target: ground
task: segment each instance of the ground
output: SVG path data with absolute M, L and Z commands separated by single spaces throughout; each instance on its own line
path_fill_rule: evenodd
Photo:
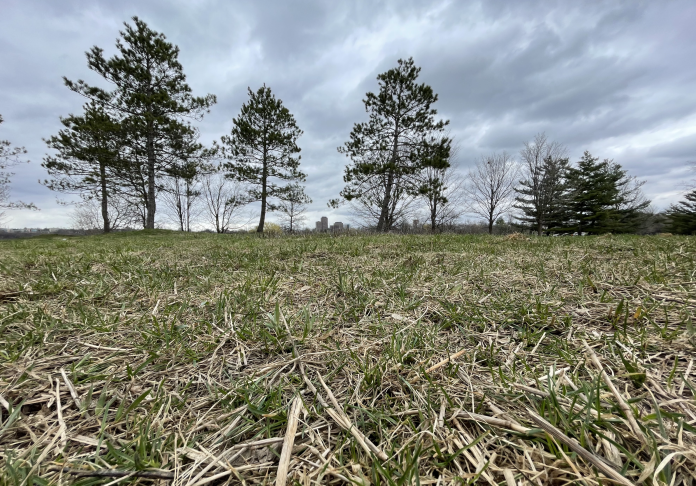
M 285 484 L 442 484 L 667 484 L 694 484 L 696 477 L 695 333 L 693 323 L 696 306 L 696 238 L 670 236 L 543 238 L 436 235 L 331 236 L 260 238 L 256 236 L 138 232 L 86 237 L 44 237 L 0 243 L 0 484 Z

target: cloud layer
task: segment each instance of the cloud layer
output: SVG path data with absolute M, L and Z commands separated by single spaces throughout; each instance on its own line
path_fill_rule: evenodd
M 199 126 L 207 144 L 230 130 L 231 121 L 247 98 L 247 87 L 255 89 L 265 82 L 294 114 L 305 133 L 301 139 L 303 168 L 309 175 L 306 189 L 314 201 L 309 223 L 324 213 L 332 220 L 350 221 L 345 210 L 329 211 L 325 203 L 340 192 L 345 158 L 335 150 L 347 139 L 353 123 L 366 119 L 362 100 L 366 92 L 377 90 L 376 75 L 394 66 L 398 58 L 412 56 L 422 69 L 421 76 L 440 95 L 437 105 L 440 115 L 451 120 L 452 135 L 458 140 L 460 165 L 465 169 L 486 153 L 503 150 L 517 154 L 523 143 L 539 132 L 566 145 L 573 161 L 585 151 L 615 160 L 646 181 L 645 190 L 658 209 L 678 199 L 690 162 L 696 161 L 696 34 L 696 4 L 688 0 L 667 2 L 532 1 L 440 2 L 392 1 L 373 2 L 273 1 L 246 2 L 200 1 L 156 2 L 152 1 L 96 2 L 36 0 L 32 2 L 5 0 L 0 25 L 0 111 L 6 121 L 0 127 L 0 138 L 27 147 L 32 163 L 18 167 L 13 186 L 14 197 L 38 204 L 40 212 L 13 211 L 9 226 L 69 226 L 68 209 L 55 204 L 55 195 L 36 182 L 46 176 L 39 165 L 47 150 L 42 140 L 60 130 L 59 117 L 80 111 L 84 100 L 63 86 L 61 76 L 101 83 L 87 68 L 84 53 L 95 44 L 111 55 L 122 24 L 136 14 L 182 49 L 180 58 L 195 94 L 216 93 L 219 102 Z

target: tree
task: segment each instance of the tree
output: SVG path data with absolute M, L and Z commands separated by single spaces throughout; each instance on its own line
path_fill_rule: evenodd
M 100 201 L 103 232 L 108 233 L 112 227 L 108 210 L 110 194 L 120 192 L 113 174 L 117 171 L 122 142 L 119 124 L 113 120 L 99 103 L 91 102 L 84 106 L 84 115 L 80 116 L 70 115 L 60 120 L 64 127 L 58 134 L 45 140 L 49 148 L 58 151 L 56 156 L 46 156 L 42 165 L 52 179 L 41 182 L 53 191 L 78 194 L 86 200 L 94 198 Z
M 561 144 L 547 140 L 546 134 L 541 133 L 536 135 L 532 142 L 525 143 L 520 155 L 522 164 L 522 178 L 515 190 L 517 194 L 515 208 L 521 210 L 522 214 L 518 219 L 541 235 L 544 230 L 555 226 L 560 215 L 564 203 L 565 189 L 564 181 L 565 173 L 569 163 L 566 154 L 566 150 Z
M 684 199 L 676 204 L 672 204 L 666 213 L 669 220 L 669 230 L 675 233 L 689 235 L 696 234 L 696 189 L 685 194 Z
M 10 184 L 13 173 L 7 170 L 21 163 L 20 157 L 28 152 L 22 147 L 12 147 L 10 142 L 6 140 L 0 140 L 0 222 L 2 222 L 6 213 L 1 210 L 8 209 L 19 209 L 23 208 L 30 209 L 37 209 L 33 203 L 26 203 L 19 201 L 10 201 Z M 4 120 L 0 114 L 0 125 Z
M 121 125 L 127 145 L 127 163 L 122 166 L 122 170 L 131 172 L 129 181 L 135 189 L 133 196 L 143 200 L 145 213 L 145 227 L 152 229 L 155 225 L 157 182 L 159 178 L 164 177 L 183 147 L 191 147 L 184 142 L 193 132 L 189 119 L 199 120 L 216 101 L 216 96 L 194 97 L 184 75 L 182 66 L 178 60 L 179 48 L 167 41 L 163 34 L 153 31 L 140 19 L 133 17 L 134 25 L 125 24 L 125 30 L 120 32 L 121 38 L 116 43 L 118 54 L 106 60 L 102 49 L 95 46 L 86 54 L 89 68 L 100 75 L 114 86 L 113 92 L 89 85 L 81 80 L 74 82 L 64 78 L 67 87 L 93 101 L 101 103 Z
M 405 221 L 417 213 L 418 193 L 411 188 L 412 184 L 407 181 L 405 176 L 396 175 L 390 180 L 388 174 L 383 173 L 378 175 L 373 175 L 368 178 L 361 178 L 360 197 L 346 198 L 350 206 L 353 217 L 362 222 L 365 227 L 377 229 L 382 212 L 382 207 L 391 182 L 391 195 L 384 226 L 388 230 L 397 227 L 400 221 Z M 328 204 L 329 208 L 337 209 L 342 202 L 337 199 L 331 199 Z M 358 183 L 358 177 L 351 182 Z
M 114 230 L 128 228 L 141 223 L 142 218 L 135 207 L 126 199 L 118 194 L 112 194 L 108 200 L 108 212 L 110 225 L 110 229 Z M 97 204 L 96 199 L 86 199 L 75 205 L 71 213 L 72 225 L 74 229 L 85 230 L 96 230 L 103 229 L 103 217 L 101 203 Z
M 306 219 L 305 213 L 307 209 L 307 205 L 313 202 L 304 192 L 304 187 L 297 184 L 290 184 L 286 189 L 283 199 L 278 206 L 281 221 L 290 233 L 294 232 L 299 224 L 303 223 Z
M 248 202 L 261 201 L 261 212 L 257 232 L 263 232 L 267 212 L 277 210 L 278 206 L 274 199 L 282 199 L 287 189 L 276 181 L 304 182 L 307 176 L 299 170 L 300 159 L 297 141 L 303 132 L 298 127 L 294 117 L 281 101 L 272 94 L 271 89 L 264 85 L 255 92 L 248 88 L 249 101 L 242 106 L 241 114 L 233 120 L 233 126 L 230 136 L 222 136 L 222 143 L 230 161 L 224 165 L 229 178 L 249 185 Z
M 201 189 L 203 204 L 203 215 L 214 228 L 217 233 L 225 233 L 231 230 L 237 218 L 241 216 L 240 211 L 247 203 L 247 196 L 248 190 L 240 183 L 232 180 L 221 174 L 219 168 L 202 175 Z M 245 223 L 234 225 L 240 227 L 249 222 L 250 218 Z
M 468 200 L 468 210 L 482 217 L 487 221 L 489 234 L 493 234 L 493 225 L 497 219 L 507 213 L 513 208 L 514 202 L 512 196 L 514 192 L 514 184 L 519 172 L 518 165 L 511 156 L 504 152 L 500 154 L 494 154 L 482 157 L 476 165 L 474 169 L 470 171 L 465 189 Z
M 640 224 L 639 213 L 651 203 L 643 197 L 640 189 L 643 183 L 628 175 L 626 170 L 622 169 L 620 165 L 608 159 L 601 161 L 586 151 L 576 167 L 568 167 L 567 172 L 567 183 L 569 190 L 566 208 L 566 228 L 580 233 L 585 232 L 596 234 L 611 232 L 625 233 L 634 231 Z
M 430 86 L 416 83 L 420 70 L 414 63 L 413 58 L 407 60 L 399 59 L 397 67 L 377 76 L 380 88 L 378 94 L 368 92 L 363 102 L 369 115 L 369 121 L 355 124 L 350 134 L 350 140 L 337 149 L 352 161 L 346 166 L 343 179 L 346 184 L 340 196 L 348 201 L 357 200 L 366 212 L 378 214 L 376 227 L 378 231 L 388 231 L 399 219 L 398 208 L 406 207 L 399 198 L 417 195 L 420 187 L 418 176 L 430 164 L 444 164 L 439 168 L 446 168 L 451 142 L 448 138 L 439 136 L 449 122 L 435 119 L 437 111 L 431 107 L 439 99 Z M 329 203 L 335 207 L 340 201 L 334 200 Z M 437 152 L 437 157 L 429 156 Z
M 431 232 L 441 231 L 444 227 L 454 224 L 459 218 L 463 212 L 465 183 L 463 179 L 450 160 L 455 156 L 453 148 L 447 156 L 451 159 L 445 164 L 428 164 L 421 172 L 419 176 L 420 181 L 419 193 L 426 206 Z
M 177 225 L 180 231 L 191 232 L 192 222 L 200 212 L 198 202 L 202 194 L 200 181 L 202 174 L 202 167 L 196 160 L 186 160 L 170 169 L 169 173 L 170 177 L 166 179 L 160 191 L 165 207 L 165 211 L 173 222 Z

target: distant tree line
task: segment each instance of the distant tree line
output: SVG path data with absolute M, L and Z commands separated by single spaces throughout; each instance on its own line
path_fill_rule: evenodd
M 519 162 L 505 152 L 483 156 L 464 179 L 455 171 L 453 141 L 444 133 L 449 121 L 436 119 L 435 103 L 438 97 L 428 85 L 416 83 L 420 70 L 409 60 L 399 60 L 397 67 L 377 76 L 380 88 L 378 93 L 367 93 L 364 103 L 369 116 L 368 122 L 356 123 L 347 142 L 337 149 L 351 160 L 344 170 L 345 186 L 338 199 L 330 201 L 331 208 L 348 202 L 354 212 L 377 231 L 387 231 L 407 223 L 407 219 L 417 213 L 416 198 L 425 206 L 429 229 L 434 232 L 453 225 L 464 212 L 476 214 L 487 222 L 489 233 L 493 233 L 494 224 L 504 215 L 514 212 L 519 226 L 538 233 L 571 232 L 595 234 L 609 232 L 626 233 L 638 231 L 649 203 L 641 193 L 642 181 L 638 181 L 612 160 L 599 160 L 586 151 L 578 164 L 571 164 L 562 145 L 548 140 L 544 134 L 539 134 L 522 148 Z
M 378 94 L 368 93 L 364 101 L 369 121 L 355 124 L 348 142 L 337 149 L 351 160 L 344 170 L 345 186 L 339 198 L 329 201 L 330 208 L 348 203 L 356 216 L 378 232 L 409 226 L 408 218 L 423 213 L 418 207 L 424 207 L 428 230 L 435 232 L 454 227 L 464 213 L 474 214 L 485 219 L 489 233 L 494 233 L 494 225 L 506 215 L 514 215 L 515 228 L 534 232 L 539 235 L 555 233 L 586 234 L 650 232 L 662 227 L 678 233 L 691 234 L 696 231 L 696 190 L 687 194 L 685 201 L 673 206 L 663 215 L 655 215 L 641 189 L 645 183 L 632 176 L 619 164 L 609 159 L 601 160 L 586 151 L 577 163 L 571 163 L 564 146 L 548 139 L 543 133 L 523 145 L 519 162 L 506 152 L 484 155 L 464 177 L 456 170 L 454 141 L 444 133 L 449 121 L 437 120 L 434 106 L 437 96 L 428 85 L 416 83 L 420 70 L 410 60 L 399 60 L 397 67 L 377 76 L 380 88 Z
M 156 214 L 164 214 L 166 222 L 182 231 L 190 231 L 203 221 L 220 234 L 241 228 L 251 221 L 250 202 L 261 205 L 255 230 L 263 233 L 268 212 L 277 212 L 284 228 L 292 232 L 302 227 L 310 198 L 305 192 L 298 140 L 303 133 L 292 114 L 265 84 L 255 91 L 250 88 L 230 133 L 208 147 L 202 146 L 195 126 L 217 101 L 215 95 L 194 96 L 179 61 L 179 49 L 136 17 L 120 32 L 115 55 L 107 59 L 97 45 L 86 53 L 88 67 L 103 78 L 105 88 L 63 78 L 68 89 L 86 98 L 82 113 L 61 118 L 62 130 L 44 141 L 52 152 L 41 163 L 49 177 L 41 182 L 49 189 L 83 198 L 74 212 L 77 225 L 100 227 L 105 232 L 124 227 L 156 228 Z M 447 131 L 449 120 L 440 119 L 434 106 L 439 98 L 429 85 L 417 82 L 421 70 L 411 58 L 398 60 L 397 66 L 377 76 L 379 92 L 368 92 L 363 101 L 369 119 L 356 123 L 339 151 L 350 160 L 342 172 L 345 185 L 338 198 L 328 201 L 333 209 L 346 203 L 363 225 L 381 232 L 407 227 L 413 218 L 433 233 L 453 228 L 468 213 L 484 219 L 490 234 L 504 217 L 514 217 L 514 227 L 539 234 L 562 233 L 592 234 L 637 232 L 655 218 L 641 190 L 643 184 L 612 160 L 598 158 L 587 152 L 575 163 L 570 161 L 564 146 L 540 133 L 522 147 L 518 160 L 507 152 L 484 155 L 466 175 L 457 168 L 458 146 Z M 687 234 L 696 233 L 696 191 L 689 192 L 684 201 L 670 207 L 662 217 L 670 231 Z M 0 210 L 34 205 L 9 200 L 9 167 L 18 163 L 25 150 L 0 141 Z

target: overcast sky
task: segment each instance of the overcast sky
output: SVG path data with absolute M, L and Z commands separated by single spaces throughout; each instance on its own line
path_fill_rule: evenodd
M 56 195 L 36 182 L 46 176 L 40 164 L 47 151 L 42 140 L 60 130 L 59 117 L 80 112 L 85 100 L 64 87 L 61 77 L 101 82 L 86 66 L 85 51 L 97 44 L 110 56 L 123 23 L 136 15 L 180 47 L 180 60 L 195 95 L 216 94 L 219 102 L 199 125 L 205 144 L 228 133 L 248 91 L 266 83 L 295 116 L 301 129 L 302 169 L 308 174 L 307 191 L 314 201 L 309 224 L 324 213 L 331 221 L 351 221 L 345 209 L 331 211 L 325 203 L 343 188 L 342 175 L 347 159 L 335 149 L 347 140 L 353 123 L 367 119 L 362 100 L 367 91 L 377 91 L 376 75 L 395 66 L 398 59 L 412 57 L 421 68 L 421 80 L 431 85 L 440 98 L 435 106 L 442 117 L 451 120 L 451 130 L 459 145 L 459 161 L 464 170 L 484 154 L 504 150 L 514 154 L 539 131 L 567 146 L 572 161 L 577 161 L 585 149 L 602 158 L 612 158 L 635 175 L 646 180 L 645 191 L 658 210 L 679 199 L 683 184 L 694 175 L 687 170 L 696 157 L 696 11 L 695 1 L 494 1 L 373 1 L 355 2 L 301 1 L 154 1 L 0 0 L 0 113 L 6 121 L 0 127 L 0 138 L 27 147 L 30 163 L 17 168 L 12 187 L 13 196 L 41 207 L 40 212 L 12 211 L 8 227 L 70 226 L 69 210 L 56 204 Z

